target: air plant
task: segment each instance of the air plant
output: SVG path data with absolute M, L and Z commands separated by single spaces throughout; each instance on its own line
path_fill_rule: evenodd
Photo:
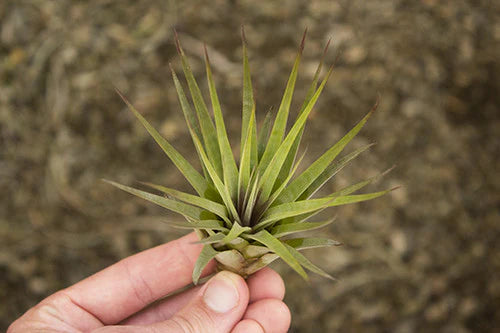
M 233 154 L 224 123 L 223 116 L 212 74 L 208 53 L 205 46 L 205 62 L 213 119 L 191 70 L 186 56 L 176 35 L 176 44 L 192 101 L 191 105 L 175 72 L 171 66 L 173 79 L 182 111 L 202 166 L 202 172 L 198 171 L 164 138 L 150 124 L 117 89 L 119 95 L 193 188 L 196 194 L 186 193 L 160 185 L 144 183 L 165 195 L 158 195 L 109 181 L 112 185 L 183 216 L 185 221 L 169 221 L 169 226 L 195 230 L 203 247 L 194 267 L 193 282 L 197 284 L 203 268 L 214 258 L 219 270 L 228 270 L 246 277 L 280 258 L 305 279 L 307 275 L 304 268 L 327 278 L 333 278 L 308 259 L 299 251 L 306 249 L 339 245 L 338 241 L 314 237 L 293 237 L 294 234 L 324 227 L 334 220 L 311 222 L 307 220 L 327 208 L 369 200 L 382 196 L 391 190 L 386 190 L 365 194 L 352 194 L 374 181 L 378 177 L 373 177 L 319 198 L 312 197 L 319 189 L 350 162 L 372 145 L 367 145 L 356 150 L 338 160 L 334 160 L 363 127 L 376 108 L 378 103 L 351 130 L 301 173 L 297 175 L 297 169 L 304 156 L 297 157 L 307 118 L 313 109 L 333 70 L 333 64 L 320 82 L 320 77 L 328 43 L 297 117 L 290 130 L 286 132 L 287 121 L 305 40 L 304 34 L 275 119 L 267 113 L 259 132 L 256 125 L 256 111 L 247 52 L 247 42 L 242 28 L 243 58 L 243 88 L 241 142 L 241 151 L 238 164 Z

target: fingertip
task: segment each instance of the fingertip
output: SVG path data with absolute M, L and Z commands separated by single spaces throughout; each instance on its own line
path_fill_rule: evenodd
M 264 330 L 264 332 L 270 332 L 283 333 L 288 331 L 291 323 L 291 314 L 289 308 L 282 301 L 275 299 L 264 299 L 249 305 L 243 319 L 251 319 L 257 321 Z
M 226 312 L 234 308 L 248 304 L 249 294 L 248 286 L 240 275 L 227 271 L 221 271 L 208 281 L 206 286 L 202 288 L 203 298 L 207 306 L 216 312 Z
M 249 302 L 252 303 L 264 299 L 272 299 L 283 300 L 285 293 L 285 285 L 283 280 L 279 274 L 270 268 L 266 267 L 248 278 L 247 282 L 250 293 L 250 298 Z
M 265 333 L 264 329 L 263 328 L 257 321 L 250 319 L 244 319 L 237 324 L 231 332 L 232 333 Z
M 247 307 L 249 294 L 248 288 L 243 278 L 236 274 L 226 271 L 221 271 L 209 280 L 196 294 L 188 304 L 168 320 L 152 325 L 158 330 L 172 332 L 230 332 L 241 320 Z

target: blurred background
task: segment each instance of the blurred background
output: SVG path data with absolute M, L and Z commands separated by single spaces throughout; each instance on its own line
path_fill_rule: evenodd
M 492 332 L 500 330 L 500 105 L 500 2 L 484 0 L 418 0 L 256 1 L 95 0 L 5 0 L 0 3 L 0 329 L 5 330 L 9 323 L 43 298 L 131 254 L 179 237 L 182 233 L 160 221 L 179 217 L 121 192 L 100 181 L 104 177 L 128 184 L 142 179 L 190 191 L 177 170 L 128 111 L 112 88 L 118 86 L 144 115 L 193 163 L 198 163 L 176 97 L 168 66 L 170 62 L 180 73 L 180 62 L 174 47 L 173 30 L 175 26 L 199 83 L 207 93 L 201 45 L 207 43 L 233 147 L 238 151 L 242 81 L 240 25 L 245 23 L 259 120 L 271 106 L 278 106 L 304 27 L 309 30 L 291 115 L 294 119 L 328 38 L 334 40 L 326 59 L 330 64 L 340 51 L 339 63 L 307 126 L 304 145 L 309 147 L 305 165 L 321 154 L 357 122 L 381 95 L 379 110 L 345 152 L 374 141 L 378 145 L 360 157 L 326 186 L 329 191 L 374 175 L 397 163 L 396 169 L 367 191 L 399 185 L 403 187 L 377 200 L 328 211 L 339 216 L 335 225 L 319 233 L 345 243 L 342 247 L 310 251 L 305 255 L 339 279 L 336 283 L 313 275 L 310 285 L 280 262 L 272 266 L 284 276 L 288 292 L 286 299 L 294 316 L 291 332 Z

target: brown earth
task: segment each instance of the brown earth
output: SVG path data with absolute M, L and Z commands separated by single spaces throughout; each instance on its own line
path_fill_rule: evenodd
M 99 181 L 104 177 L 131 184 L 134 180 L 146 180 L 188 190 L 177 171 L 126 109 L 112 88 L 117 85 L 175 146 L 195 162 L 195 157 L 171 81 L 168 62 L 179 68 L 171 31 L 176 27 L 198 78 L 203 81 L 202 42 L 208 44 L 232 142 L 237 146 L 240 120 L 241 78 L 240 23 L 246 23 L 259 119 L 271 105 L 278 105 L 304 26 L 309 31 L 294 104 L 295 113 L 326 42 L 332 36 L 334 45 L 328 56 L 330 63 L 342 49 L 337 68 L 309 123 L 306 138 L 309 163 L 359 120 L 380 93 L 382 100 L 379 110 L 348 150 L 375 140 L 379 144 L 345 170 L 328 186 L 335 189 L 398 164 L 397 169 L 371 189 L 402 185 L 401 189 L 375 201 L 335 210 L 339 221 L 323 233 L 345 243 L 343 247 L 307 253 L 315 262 L 340 279 L 335 283 L 315 276 L 308 285 L 282 263 L 273 266 L 285 277 L 288 293 L 286 299 L 294 316 L 291 332 L 494 332 L 500 330 L 500 137 L 500 1 L 377 0 L 299 1 L 209 1 L 9 0 L 0 2 L 0 240 L 0 331 L 28 308 L 55 291 L 69 285 L 133 253 L 178 237 L 180 233 L 159 221 L 179 217 L 124 194 Z

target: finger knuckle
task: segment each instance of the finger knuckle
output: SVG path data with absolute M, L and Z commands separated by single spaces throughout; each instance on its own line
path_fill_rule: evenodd
M 182 314 L 178 314 L 171 319 L 175 324 L 181 328 L 182 332 L 187 333 L 213 332 L 215 332 L 215 328 L 214 323 L 209 314 L 204 310 L 200 308 L 195 311 L 190 312 L 188 316 Z

